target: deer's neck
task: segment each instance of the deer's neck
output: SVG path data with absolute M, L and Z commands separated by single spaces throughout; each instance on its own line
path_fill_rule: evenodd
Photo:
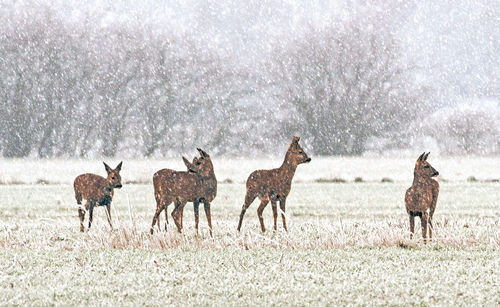
M 204 176 L 201 176 L 199 177 L 201 181 L 206 182 L 215 182 L 217 181 L 214 171 L 211 171 L 208 175 Z
M 417 175 L 418 174 L 414 173 L 413 186 L 422 185 L 424 185 L 429 184 L 430 180 L 430 178 L 425 177 Z
M 289 152 L 288 151 L 283 162 L 279 169 L 279 172 L 281 176 L 285 181 L 290 182 L 291 182 L 295 173 L 297 166 L 291 161 Z
M 198 180 L 199 190 L 200 196 L 210 202 L 214 199 L 217 193 L 217 180 L 215 176 L 215 174 L 212 170 L 207 176 L 199 176 L 199 182 Z
M 105 185 L 103 189 L 104 195 L 111 195 L 113 191 L 113 187 L 111 183 L 109 181 L 106 186 Z

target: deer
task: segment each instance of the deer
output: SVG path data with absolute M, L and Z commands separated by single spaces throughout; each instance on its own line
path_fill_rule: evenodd
M 429 224 L 429 237 L 432 241 L 432 234 L 433 226 L 432 222 L 434 213 L 436 208 L 437 200 L 439 192 L 439 183 L 431 177 L 439 176 L 439 172 L 431 166 L 427 159 L 430 153 L 424 153 L 417 158 L 414 170 L 414 177 L 412 185 L 406 192 L 405 197 L 405 202 L 406 210 L 409 216 L 410 224 L 410 238 L 412 239 L 414 234 L 415 218 L 417 216 L 421 218 L 422 236 L 425 244 L 426 241 L 427 229 L 427 224 Z
M 176 171 L 169 169 L 163 169 L 155 173 L 153 177 L 153 181 L 154 187 L 158 186 L 155 182 L 159 181 L 161 176 L 166 176 L 166 174 L 172 172 L 176 172 Z M 189 162 L 186 158 L 182 157 L 182 159 L 187 168 L 188 173 L 191 169 L 191 172 L 195 173 L 196 172 L 192 169 L 192 166 L 196 164 L 197 160 L 197 157 L 194 157 L 193 162 Z M 168 221 L 168 211 L 165 206 L 165 220 L 166 218 L 165 227 L 165 231 L 167 231 Z M 161 196 L 159 193 L 159 189 L 157 190 L 155 187 L 155 197 L 158 205 L 159 199 L 160 201 Z M 157 220 L 158 231 L 161 231 L 160 220 L 160 216 L 162 215 L 158 215 Z M 195 213 L 196 211 L 197 208 L 195 208 Z M 155 180 L 156 177 L 156 181 Z M 199 207 L 199 203 L 198 206 Z
M 84 221 L 86 211 L 89 211 L 89 218 L 88 229 L 90 230 L 93 219 L 93 211 L 95 206 L 106 206 L 107 212 L 107 219 L 112 230 L 113 229 L 111 218 L 111 203 L 114 193 L 115 188 L 120 189 L 122 186 L 120 173 L 122 166 L 122 162 L 119 163 L 115 169 L 113 169 L 103 162 L 107 174 L 107 178 L 94 174 L 88 173 L 77 176 L 74 181 L 74 190 L 77 203 L 79 207 L 78 212 L 80 220 L 80 231 L 84 233 Z M 86 199 L 86 204 L 82 208 L 82 199 Z
M 217 183 L 211 158 L 206 152 L 197 147 L 200 157 L 195 157 L 192 163 L 188 161 L 184 156 L 182 158 L 188 170 L 186 171 L 177 171 L 169 169 L 163 169 L 156 172 L 153 177 L 154 192 L 157 205 L 153 219 L 150 232 L 154 233 L 153 227 L 158 221 L 158 229 L 160 227 L 158 218 L 162 210 L 165 210 L 165 230 L 167 230 L 168 220 L 167 206 L 174 202 L 175 206 L 171 214 L 175 224 L 179 233 L 182 233 L 182 229 L 183 209 L 187 202 L 193 202 L 194 208 L 196 233 L 198 234 L 199 216 L 199 204 L 203 203 L 211 237 L 213 238 L 211 218 L 211 202 L 215 199 L 217 192 Z
M 299 164 L 308 163 L 312 160 L 304 151 L 299 143 L 300 137 L 294 136 L 287 151 L 282 165 L 278 168 L 267 170 L 257 170 L 251 173 L 248 178 L 246 184 L 246 194 L 243 206 L 241 211 L 237 230 L 241 231 L 242 222 L 246 211 L 253 201 L 258 197 L 261 203 L 257 210 L 258 217 L 260 222 L 262 232 L 266 231 L 262 214 L 268 203 L 271 202 L 273 212 L 274 224 L 274 231 L 277 231 L 277 203 L 279 200 L 283 226 L 286 232 L 287 230 L 285 214 L 286 204 L 286 199 L 291 189 L 292 179 Z

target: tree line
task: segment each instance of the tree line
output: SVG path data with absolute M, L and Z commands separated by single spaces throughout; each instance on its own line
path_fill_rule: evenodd
M 71 18 L 47 4 L 39 3 L 34 6 L 5 5 L 0 14 L 3 21 L 0 27 L 0 126 L 0 148 L 2 157 L 79 157 L 127 155 L 133 157 L 161 157 L 189 151 L 196 147 L 206 148 L 217 154 L 275 153 L 275 145 L 295 134 L 301 135 L 312 153 L 326 155 L 360 155 L 365 151 L 367 142 L 373 137 L 384 137 L 404 143 L 406 127 L 431 110 L 432 88 L 415 78 L 415 66 L 402 56 L 401 43 L 391 29 L 390 18 L 361 11 L 353 13 L 349 19 L 321 25 L 305 23 L 300 31 L 281 35 L 271 40 L 269 51 L 244 61 L 231 53 L 213 46 L 209 39 L 136 18 L 105 18 L 105 12 L 85 11 Z

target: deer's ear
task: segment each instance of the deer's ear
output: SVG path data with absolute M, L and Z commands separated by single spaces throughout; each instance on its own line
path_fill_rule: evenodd
M 119 172 L 120 170 L 121 172 L 122 164 L 124 162 L 121 161 L 117 166 L 115 169 L 116 170 Z
M 197 149 L 202 157 L 209 157 L 209 156 L 206 152 L 199 148 L 197 148 Z
M 426 161 L 430 153 L 429 151 L 428 153 L 424 155 L 423 160 L 424 161 Z
M 297 148 L 299 144 L 298 143 L 300 139 L 300 137 L 296 136 L 294 136 L 291 143 L 291 146 L 296 148 L 296 146 Z
M 421 154 L 417 160 L 417 162 L 421 162 L 422 161 L 425 154 L 425 152 Z
M 183 161 L 186 166 L 188 170 L 191 169 L 192 165 L 192 163 L 191 163 L 184 157 L 182 157 Z
M 104 162 L 103 162 L 105 169 L 108 174 L 112 172 L 112 169 Z

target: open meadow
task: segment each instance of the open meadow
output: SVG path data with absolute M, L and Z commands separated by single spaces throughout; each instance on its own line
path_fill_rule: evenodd
M 422 243 L 419 218 L 416 224 L 416 239 L 409 239 L 409 225 L 404 203 L 404 193 L 411 184 L 415 158 L 313 158 L 312 163 L 298 166 L 286 208 L 288 232 L 284 232 L 279 217 L 277 233 L 272 232 L 272 212 L 270 204 L 263 213 L 268 232 L 261 233 L 257 215 L 258 199 L 251 205 L 245 216 L 241 233 L 236 228 L 245 192 L 245 180 L 253 169 L 279 167 L 281 159 L 214 159 L 215 172 L 219 181 L 217 198 L 211 203 L 214 237 L 210 238 L 204 211 L 200 209 L 200 232 L 197 237 L 194 230 L 193 206 L 189 202 L 184 211 L 184 234 L 177 233 L 170 214 L 174 205 L 169 206 L 169 230 L 148 234 L 156 205 L 151 182 L 153 172 L 162 168 L 184 169 L 181 159 L 124 161 L 122 175 L 124 187 L 115 191 L 112 207 L 114 229 L 110 230 L 103 208 L 96 208 L 91 231 L 80 233 L 72 182 L 77 175 L 87 172 L 105 175 L 102 161 L 58 160 L 0 160 L 0 305 L 112 305 L 334 305 L 347 304 L 378 305 L 399 304 L 448 305 L 499 305 L 500 299 L 500 158 L 447 158 L 430 155 L 429 161 L 441 174 L 438 180 L 441 186 L 434 222 L 434 240 L 426 245 Z M 161 224 L 163 229 L 166 216 L 162 213 Z M 105 161 L 114 166 L 120 161 Z

